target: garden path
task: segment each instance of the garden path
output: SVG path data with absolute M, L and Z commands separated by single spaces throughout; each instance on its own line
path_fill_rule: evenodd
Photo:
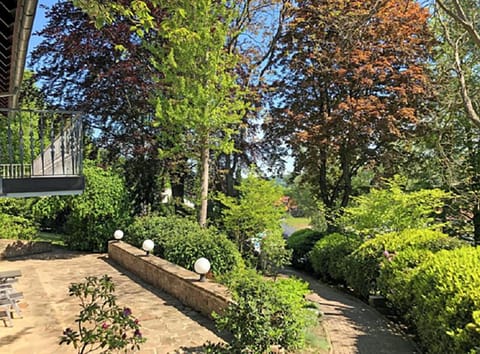
M 331 347 L 330 353 L 335 354 L 406 354 L 421 353 L 414 344 L 394 323 L 387 319 L 376 310 L 358 299 L 339 290 L 333 288 L 304 273 L 291 269 L 287 269 L 283 272 L 288 275 L 294 275 L 308 282 L 313 292 L 308 299 L 319 304 L 324 316 L 324 324 Z

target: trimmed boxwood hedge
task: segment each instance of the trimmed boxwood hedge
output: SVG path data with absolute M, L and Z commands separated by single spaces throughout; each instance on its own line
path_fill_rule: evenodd
M 328 235 L 316 242 L 308 257 L 314 271 L 321 278 L 326 281 L 332 281 L 338 283 L 344 283 L 346 276 L 345 274 L 347 266 L 345 262 L 348 255 L 361 245 L 361 238 L 354 235 L 345 235 L 337 233 L 332 234 Z
M 464 243 L 441 232 L 427 229 L 408 229 L 403 231 L 380 235 L 366 241 L 356 250 L 348 256 L 347 262 L 348 268 L 346 274 L 347 283 L 353 290 L 356 294 L 365 299 L 371 294 L 379 291 L 376 282 L 379 275 L 381 262 L 393 259 L 398 252 L 410 248 L 428 250 L 436 252 L 442 249 L 452 249 L 461 247 Z
M 206 229 L 202 228 L 193 219 L 176 216 L 161 217 L 159 216 L 143 216 L 135 219 L 133 223 L 126 229 L 125 241 L 130 243 L 136 247 L 140 247 L 145 239 L 151 239 L 155 242 L 154 254 L 183 267 L 187 269 L 193 270 L 193 265 L 198 258 L 203 257 L 209 259 L 211 266 L 211 270 L 214 275 L 224 274 L 244 265 L 242 258 L 234 243 L 228 239 L 224 234 L 220 234 L 216 229 Z
M 409 290 L 412 294 L 412 303 L 407 314 L 412 320 L 416 328 L 420 341 L 426 352 L 434 354 L 453 353 L 479 353 L 480 347 L 480 248 L 467 246 L 455 250 L 441 251 L 434 255 L 417 267 L 412 277 Z

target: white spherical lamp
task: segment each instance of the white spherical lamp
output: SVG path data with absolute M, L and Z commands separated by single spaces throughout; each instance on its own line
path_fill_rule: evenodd
M 152 250 L 153 250 L 154 246 L 154 242 L 152 240 L 148 239 L 143 242 L 142 247 L 143 250 L 146 251 L 146 252 L 147 257 Z
M 119 241 L 123 238 L 124 234 L 125 233 L 121 230 L 117 230 L 115 231 L 113 237 L 114 235 L 115 240 Z
M 195 272 L 199 274 L 200 276 L 200 281 L 203 282 L 206 280 L 206 275 L 210 269 L 210 264 L 209 260 L 203 257 L 201 257 L 195 262 L 194 267 Z

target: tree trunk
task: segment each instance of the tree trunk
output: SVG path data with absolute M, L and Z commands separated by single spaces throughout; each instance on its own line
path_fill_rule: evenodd
M 201 196 L 200 194 L 201 202 L 199 216 L 199 223 L 201 227 L 205 227 L 207 219 L 208 194 L 209 180 L 209 157 L 210 151 L 208 141 L 208 139 L 205 139 L 201 152 Z
M 477 204 L 474 208 L 473 212 L 474 214 L 473 218 L 474 232 L 474 245 L 478 246 L 479 244 L 480 246 L 480 210 L 478 205 Z

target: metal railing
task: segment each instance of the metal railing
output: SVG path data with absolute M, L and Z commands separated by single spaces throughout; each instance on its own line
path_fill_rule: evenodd
M 80 112 L 41 110 L 0 109 L 0 178 L 17 178 L 51 176 L 77 176 L 82 174 L 83 130 Z

